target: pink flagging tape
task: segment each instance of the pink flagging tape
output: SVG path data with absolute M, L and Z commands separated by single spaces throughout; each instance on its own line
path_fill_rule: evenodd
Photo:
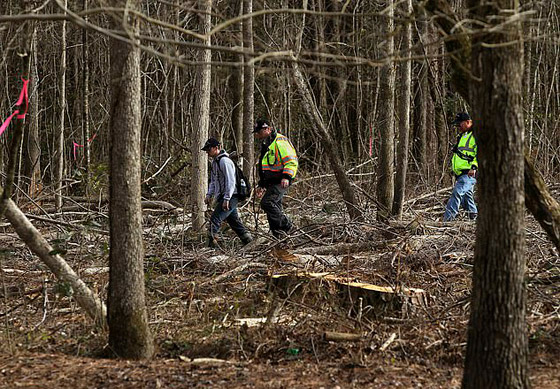
M 13 114 L 6 119 L 0 128 L 0 137 L 3 133 L 9 125 L 13 117 L 19 113 L 19 112 L 17 109 Z
M 77 149 L 81 147 L 83 148 L 85 146 L 79 144 L 74 141 L 73 144 L 73 155 L 75 160 L 77 159 L 76 152 Z M 91 142 L 96 138 L 97 134 L 96 132 L 91 138 L 86 141 L 89 143 Z
M 73 155 L 75 160 L 77 159 L 76 152 L 77 148 L 81 147 L 85 147 L 84 146 L 79 144 L 75 142 L 73 142 Z
M 22 78 L 23 83 L 24 83 L 18 100 L 16 104 L 16 106 L 20 106 L 24 101 L 25 99 L 25 109 L 23 113 L 17 116 L 18 119 L 24 119 L 27 112 L 29 103 L 28 98 L 28 86 L 29 80 L 26 80 Z
M 16 110 L 5 120 L 0 128 L 0 137 L 9 125 L 13 117 L 17 115 L 16 119 L 24 119 L 26 115 L 28 108 L 29 103 L 28 98 L 28 84 L 30 80 L 26 80 L 22 78 L 23 86 L 21 91 L 17 103 L 16 101 L 16 106 L 21 106 L 25 101 L 25 107 L 24 111 L 20 115 L 20 109 Z

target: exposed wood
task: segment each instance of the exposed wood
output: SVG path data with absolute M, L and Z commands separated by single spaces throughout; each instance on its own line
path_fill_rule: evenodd
M 328 341 L 342 342 L 345 341 L 358 341 L 362 339 L 363 338 L 362 334 L 346 333 L 345 333 L 327 331 L 323 333 L 323 338 Z

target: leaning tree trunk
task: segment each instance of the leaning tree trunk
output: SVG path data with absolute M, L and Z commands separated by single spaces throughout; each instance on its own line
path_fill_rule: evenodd
M 525 156 L 524 175 L 525 203 L 530 212 L 535 216 L 541 226 L 547 233 L 549 237 L 560 253 L 560 204 L 550 193 L 543 179 L 539 173 L 534 167 L 527 153 Z
M 498 27 L 499 32 L 483 34 L 473 41 L 471 67 L 473 77 L 467 81 L 472 84 L 470 93 L 475 119 L 484 125 L 474 128 L 478 146 L 478 158 L 482 171 L 479 188 L 480 207 L 481 211 L 478 219 L 473 278 L 473 289 L 463 384 L 464 389 L 495 388 L 529 388 L 529 378 L 527 366 L 528 346 L 526 316 L 525 264 L 524 197 L 524 128 L 522 100 L 523 46 L 520 25 L 518 21 Z M 487 25 L 497 24 L 502 19 L 498 15 L 508 17 L 519 10 L 515 0 L 497 0 L 494 7 L 483 8 L 480 0 L 472 1 L 468 6 L 477 13 L 471 16 Z
M 387 13 L 383 20 L 384 42 L 383 52 L 388 62 L 381 69 L 380 85 L 381 93 L 381 100 L 379 124 L 380 134 L 380 147 L 377 174 L 377 220 L 386 222 L 390 215 L 392 210 L 394 194 L 394 139 L 395 135 L 394 126 L 394 105 L 395 71 L 393 61 L 390 60 L 394 50 L 394 43 L 393 32 L 394 26 L 393 17 L 394 13 L 393 6 L 393 0 L 387 0 Z
M 22 239 L 32 252 L 40 258 L 60 281 L 66 282 L 72 287 L 73 293 L 73 297 L 90 318 L 94 320 L 97 325 L 104 327 L 106 323 L 106 308 L 102 301 L 93 292 L 60 255 L 56 254 L 54 249 L 35 227 L 31 223 L 25 215 L 12 200 L 6 200 L 5 207 L 5 215 L 17 234 Z
M 208 179 L 208 165 L 206 153 L 200 150 L 209 136 L 210 116 L 210 111 L 211 49 L 201 49 L 199 52 L 199 61 L 201 64 L 198 70 L 197 77 L 197 92 L 195 112 L 195 125 L 193 133 L 191 188 L 192 222 L 193 231 L 200 232 L 204 224 L 204 214 L 205 204 L 204 202 Z M 199 0 L 199 7 L 201 11 L 199 23 L 200 23 L 200 34 L 208 34 L 211 28 L 211 14 L 212 0 Z M 209 35 L 204 43 L 209 46 L 211 44 Z
M 145 298 L 145 292 L 143 264 L 144 254 L 142 235 L 141 180 L 141 127 L 140 50 L 132 44 L 114 39 L 111 46 L 111 85 L 112 91 L 110 115 L 111 148 L 110 179 L 110 273 L 108 299 L 109 344 L 113 352 L 119 357 L 130 359 L 139 359 L 150 358 L 154 351 L 153 340 L 149 329 Z M 129 25 L 128 29 L 133 31 L 138 27 L 132 18 L 123 22 Z M 134 1 L 126 0 L 127 7 L 139 7 L 139 0 Z M 114 27 L 119 29 L 124 27 L 117 20 Z M 124 0 L 119 5 L 124 6 Z
M 334 173 L 348 211 L 349 216 L 353 220 L 361 219 L 362 215 L 358 207 L 353 188 L 345 172 L 340 159 L 340 149 L 339 144 L 333 140 L 322 118 L 318 108 L 312 97 L 310 89 L 294 57 L 293 59 L 292 68 L 295 82 L 303 99 L 303 105 L 312 122 L 315 124 L 315 131 L 318 137 L 321 141 L 325 150 L 329 151 L 327 154 L 331 167 Z

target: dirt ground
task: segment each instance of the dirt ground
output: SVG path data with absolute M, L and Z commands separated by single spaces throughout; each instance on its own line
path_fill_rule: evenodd
M 463 219 L 451 224 L 438 223 L 446 193 L 408 202 L 404 221 L 378 225 L 365 199 L 366 222 L 349 223 L 341 203 L 327 194 L 308 193 L 302 184 L 287 200 L 287 210 L 299 228 L 280 242 L 268 236 L 265 217 L 251 212 L 252 203 L 241 211 L 252 229 L 257 223 L 256 242 L 245 248 L 226 230 L 219 250 L 204 248 L 203 237 L 191 232 L 187 214 L 146 210 L 145 223 L 146 260 L 145 265 L 150 324 L 157 350 L 154 360 L 137 362 L 108 358 L 107 333 L 96 328 L 74 302 L 70 286 L 56 280 L 40 260 L 33 256 L 6 224 L 0 238 L 0 388 L 210 388 L 389 388 L 460 388 L 465 345 L 476 224 Z M 560 388 L 560 304 L 559 300 L 560 258 L 543 231 L 527 216 L 527 277 L 531 380 L 534 388 Z M 94 212 L 67 212 L 63 219 L 77 228 L 49 223 L 34 223 L 94 291 L 105 297 L 108 278 L 108 237 L 98 231 L 107 229 L 106 210 L 100 208 Z M 333 333 L 354 336 L 352 341 L 333 338 Z M 389 288 L 372 290 L 364 283 Z

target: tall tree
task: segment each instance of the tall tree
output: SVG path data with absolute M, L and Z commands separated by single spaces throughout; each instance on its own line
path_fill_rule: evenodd
M 474 118 L 484 125 L 475 130 L 478 147 L 478 159 L 483 173 L 479 180 L 480 210 L 477 229 L 471 310 L 463 384 L 463 388 L 529 388 L 527 360 L 528 348 L 525 318 L 526 298 L 524 283 L 525 260 L 524 255 L 524 210 L 523 179 L 524 165 L 523 154 L 524 128 L 521 101 L 521 82 L 523 71 L 523 50 L 518 1 L 514 0 L 496 0 L 491 3 L 479 0 L 468 0 L 469 19 L 489 28 L 477 32 L 472 38 L 462 28 L 449 3 L 444 0 L 432 0 L 427 3 L 428 8 L 442 16 L 435 20 L 448 35 L 455 27 L 460 26 L 446 42 L 447 51 L 455 53 L 451 58 L 453 69 L 452 79 L 455 87 L 472 106 Z
M 243 117 L 244 75 L 243 66 L 238 66 L 232 69 L 232 77 L 230 78 L 232 97 L 232 120 L 233 134 L 235 138 L 236 148 L 239 155 L 244 155 L 243 144 L 244 146 Z M 235 0 L 232 5 L 232 13 L 233 17 L 237 17 L 243 14 L 243 0 Z M 243 35 L 241 30 L 240 32 L 235 34 L 235 43 L 241 47 L 243 46 Z M 233 54 L 234 60 L 240 64 L 243 64 L 244 58 L 243 54 Z M 243 161 L 244 157 L 239 160 Z M 251 149 L 248 153 L 252 153 Z
M 111 45 L 111 89 L 110 124 L 111 140 L 110 163 L 110 270 L 108 300 L 109 346 L 116 355 L 123 358 L 136 359 L 150 358 L 154 350 L 152 337 L 148 325 L 145 297 L 145 280 L 143 268 L 144 250 L 142 236 L 141 179 L 141 128 L 140 49 L 134 43 L 113 39 Z M 137 21 L 125 10 L 122 19 L 115 17 L 112 27 L 118 30 L 127 29 L 131 31 L 137 30 Z M 140 0 L 120 0 L 117 5 L 127 9 L 134 9 L 139 6 Z
M 382 94 L 379 120 L 380 136 L 380 148 L 378 164 L 377 185 L 377 220 L 382 221 L 386 221 L 391 213 L 393 204 L 394 192 L 394 107 L 395 72 L 394 64 L 391 58 L 394 53 L 394 39 L 393 35 L 394 23 L 393 19 L 394 15 L 394 4 L 393 0 L 386 0 L 387 11 L 382 21 L 385 39 L 382 51 L 387 61 L 381 70 L 380 85 L 381 94 Z
M 40 190 L 41 173 L 40 164 L 41 149 L 39 131 L 39 110 L 36 108 L 39 107 L 39 78 L 37 59 L 38 61 L 37 50 L 37 38 L 36 29 L 34 27 L 31 42 L 31 51 L 32 55 L 31 62 L 31 79 L 32 81 L 30 95 L 30 120 L 29 131 L 26 133 L 24 142 L 25 148 L 24 152 L 25 160 L 24 174 L 29 178 L 29 184 L 28 193 L 31 198 L 35 198 Z
M 59 120 L 55 140 L 55 180 L 56 184 L 55 193 L 55 206 L 57 210 L 60 210 L 62 206 L 62 192 L 64 169 L 64 149 L 66 102 L 66 72 L 67 68 L 66 41 L 66 21 L 63 20 L 61 30 L 61 51 L 59 73 Z M 65 10 L 67 7 L 67 0 L 64 0 L 63 4 Z
M 397 102 L 398 143 L 396 157 L 396 168 L 394 198 L 393 202 L 392 213 L 399 218 L 402 216 L 405 193 L 406 176 L 408 160 L 410 124 L 411 74 L 411 61 L 400 62 L 398 67 L 400 84 L 400 96 Z M 405 56 L 409 55 L 412 41 L 412 25 L 409 21 L 404 27 L 402 31 L 402 39 L 400 49 L 401 55 Z M 404 15 L 412 16 L 412 0 L 407 0 L 401 5 Z
M 479 0 L 470 0 L 468 5 L 473 19 L 490 28 L 473 39 L 471 66 L 472 75 L 470 93 L 475 116 L 484 125 L 474 131 L 479 147 L 479 162 L 483 170 L 480 180 L 480 215 L 477 225 L 472 301 L 463 384 L 463 388 L 529 388 L 529 378 L 527 367 L 528 346 L 526 322 L 526 293 L 524 283 L 525 265 L 524 198 L 524 126 L 522 100 L 523 46 L 519 15 L 519 4 L 517 0 L 495 0 L 492 4 Z
M 254 49 L 253 38 L 253 23 L 252 16 L 248 16 L 243 21 L 243 44 L 246 54 L 244 60 L 244 72 L 243 107 L 244 155 L 243 169 L 245 174 L 250 180 L 253 176 L 255 160 L 254 151 L 253 125 L 254 113 L 254 93 L 255 71 L 254 64 L 250 63 L 252 53 Z M 243 15 L 251 15 L 253 11 L 253 0 L 243 0 Z
M 82 126 L 82 135 L 84 150 L 86 175 L 86 179 L 89 178 L 91 161 L 90 134 L 90 128 L 89 123 L 90 119 L 89 110 L 89 79 L 90 75 L 89 66 L 88 29 L 84 28 L 82 30 L 82 52 L 83 70 L 82 77 L 83 99 Z M 87 12 L 88 6 L 88 0 L 83 0 L 83 10 Z M 85 16 L 83 20 L 87 21 L 87 16 Z
M 193 134 L 191 188 L 192 220 L 193 230 L 200 231 L 204 223 L 204 209 L 205 205 L 204 201 L 208 180 L 208 166 L 206 153 L 200 150 L 208 138 L 210 122 L 210 113 L 211 49 L 199 49 L 199 60 L 200 64 L 197 73 L 197 84 L 196 88 L 197 92 L 195 105 L 195 120 Z M 211 27 L 211 18 L 212 0 L 199 0 L 198 4 L 200 12 L 199 17 L 199 29 L 201 34 L 209 34 Z M 209 35 L 204 43 L 209 46 L 211 43 Z

